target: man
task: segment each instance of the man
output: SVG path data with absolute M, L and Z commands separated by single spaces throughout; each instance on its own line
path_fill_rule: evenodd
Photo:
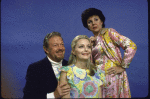
M 50 98 L 60 98 L 64 95 L 69 93 L 70 89 L 69 85 L 65 84 L 63 85 L 59 85 L 59 82 L 57 81 L 58 77 L 56 79 L 56 76 L 58 76 L 60 72 L 58 71 L 61 66 L 65 66 L 67 65 L 67 61 L 63 59 L 64 57 L 65 49 L 64 45 L 63 40 L 60 33 L 56 32 L 52 32 L 52 33 L 47 34 L 44 39 L 43 46 L 43 48 L 47 56 L 43 59 L 39 61 L 29 65 L 28 69 L 27 70 L 26 78 L 26 82 L 25 86 L 23 90 L 24 94 L 23 99 L 46 99 L 47 95 L 47 93 L 51 93 L 51 95 L 54 95 Z

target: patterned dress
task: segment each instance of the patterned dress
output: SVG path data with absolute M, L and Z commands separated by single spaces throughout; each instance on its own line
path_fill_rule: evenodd
M 72 98 L 98 98 L 99 90 L 100 92 L 100 86 L 104 84 L 105 80 L 104 71 L 101 71 L 101 73 L 96 72 L 94 76 L 90 76 L 89 74 L 89 70 L 87 68 L 87 70 L 79 68 L 74 65 L 70 66 L 68 66 L 62 67 L 62 71 L 66 72 L 67 74 L 68 83 L 69 83 L 71 87 L 70 96 Z
M 114 74 L 108 75 L 107 73 L 107 69 L 111 67 L 120 66 L 121 66 L 124 68 L 129 68 L 129 65 L 134 56 L 136 52 L 137 47 L 136 47 L 135 43 L 128 38 L 122 35 L 121 35 L 115 30 L 111 28 L 103 28 L 101 32 L 97 37 L 97 39 L 95 43 L 95 46 L 93 46 L 92 51 L 92 59 L 96 66 L 97 66 L 98 70 L 103 70 L 105 71 L 106 81 L 106 87 L 103 87 L 103 98 L 131 98 L 130 87 L 129 89 L 129 84 L 126 71 L 125 71 L 120 74 L 116 75 L 113 78 L 112 75 Z M 120 50 L 120 47 L 125 50 L 123 60 L 122 58 Z

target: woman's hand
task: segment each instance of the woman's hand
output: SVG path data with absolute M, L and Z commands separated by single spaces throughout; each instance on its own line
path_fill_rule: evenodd
M 62 97 L 60 98 L 70 98 L 70 91 L 71 89 L 69 84 L 68 83 L 67 76 L 67 72 L 61 71 L 60 77 L 59 81 L 60 79 L 60 85 L 59 85 L 61 89 L 61 91 L 58 96 L 61 96 L 58 98 Z
M 60 85 L 58 80 L 58 85 L 55 91 L 54 90 L 54 94 L 55 98 L 60 98 L 64 96 L 65 95 L 70 93 L 70 87 L 67 83 L 65 84 Z
M 113 77 L 117 74 L 119 74 L 123 72 L 124 70 L 125 72 L 125 68 L 124 68 L 120 66 L 114 66 L 116 67 L 111 67 L 107 70 L 109 75 L 114 74 Z
M 92 36 L 90 38 L 91 41 L 90 42 L 93 47 L 95 45 L 96 37 Z

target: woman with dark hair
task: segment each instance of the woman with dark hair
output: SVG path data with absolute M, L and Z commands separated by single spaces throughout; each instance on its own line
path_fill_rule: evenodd
M 92 58 L 93 62 L 97 67 L 98 70 L 103 70 L 105 71 L 106 81 L 106 85 L 107 86 L 103 87 L 103 98 L 130 98 L 131 96 L 127 74 L 125 70 L 127 68 L 129 68 L 129 64 L 130 64 L 136 52 L 137 48 L 135 43 L 128 38 L 118 33 L 115 29 L 111 28 L 105 28 L 105 23 L 104 25 L 105 19 L 105 18 L 102 12 L 102 11 L 99 10 L 94 8 L 89 8 L 84 11 L 81 16 L 82 18 L 82 22 L 84 27 L 93 32 L 94 36 L 92 36 L 90 37 L 92 45 Z M 124 51 L 124 57 L 122 58 L 120 50 L 120 46 Z

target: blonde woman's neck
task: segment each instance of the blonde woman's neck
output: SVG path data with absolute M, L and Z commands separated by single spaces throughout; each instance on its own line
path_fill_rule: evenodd
M 78 61 L 75 63 L 75 67 L 76 66 L 79 68 L 83 69 L 87 69 L 87 61 Z

